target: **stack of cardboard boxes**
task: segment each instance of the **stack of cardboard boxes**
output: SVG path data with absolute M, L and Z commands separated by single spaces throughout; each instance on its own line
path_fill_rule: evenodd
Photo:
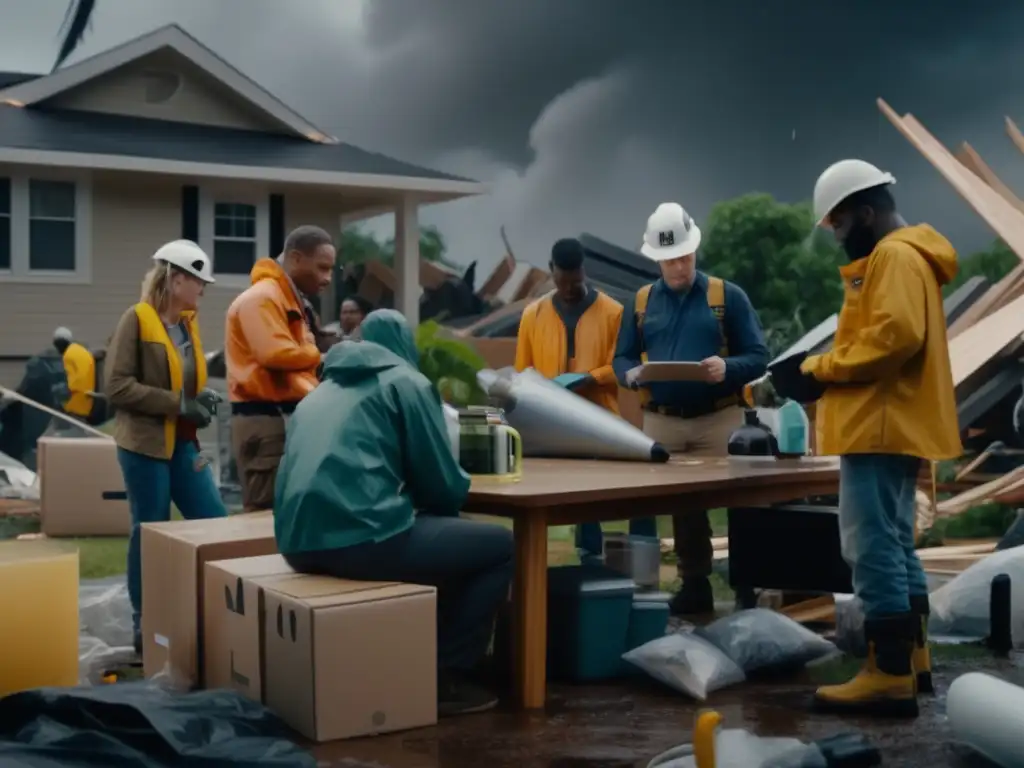
M 266 512 L 214 520 L 148 524 L 142 530 L 143 596 L 143 640 L 146 677 L 167 677 L 178 687 L 230 688 L 269 707 L 304 737 L 321 742 L 436 724 L 436 591 L 430 587 L 394 583 L 356 582 L 295 573 L 276 551 L 271 513 Z

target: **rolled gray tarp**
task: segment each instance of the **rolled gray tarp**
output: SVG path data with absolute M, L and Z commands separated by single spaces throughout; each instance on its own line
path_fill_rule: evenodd
M 597 459 L 654 462 L 666 462 L 670 456 L 665 449 L 627 421 L 616 415 L 550 381 L 531 369 L 518 373 L 509 367 L 500 371 L 484 370 L 478 374 L 478 383 L 495 405 L 504 409 L 509 424 L 518 431 L 522 439 L 524 455 L 533 457 Z

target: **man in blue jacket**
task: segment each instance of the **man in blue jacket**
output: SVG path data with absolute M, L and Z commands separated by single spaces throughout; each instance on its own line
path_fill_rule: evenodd
M 671 452 L 683 452 L 692 456 L 726 456 L 728 437 L 742 422 L 739 406 L 743 385 L 765 373 L 769 357 L 760 322 L 745 292 L 738 286 L 696 270 L 696 254 L 702 237 L 699 227 L 678 203 L 662 203 L 649 218 L 641 253 L 659 264 L 662 278 L 638 291 L 631 305 L 624 310 L 613 367 L 621 384 L 638 389 L 627 373 L 645 361 L 700 362 L 704 380 L 689 382 L 659 382 L 640 389 L 644 410 L 643 431 Z M 675 545 L 682 586 L 670 605 L 675 615 L 699 615 L 714 612 L 714 601 L 709 578 L 712 568 L 711 528 L 706 510 L 686 510 L 673 517 Z
M 300 402 L 289 422 L 284 453 L 277 476 L 274 508 L 275 534 L 280 552 L 296 571 L 364 581 L 395 581 L 435 586 L 438 591 L 438 711 L 441 716 L 483 711 L 496 705 L 498 699 L 472 681 L 472 675 L 488 649 L 498 608 L 507 600 L 514 567 L 512 534 L 505 527 L 459 518 L 471 481 L 453 456 L 436 388 L 418 371 L 418 356 L 412 332 L 401 313 L 388 309 L 371 312 L 361 324 L 362 342 L 344 341 L 332 347 L 325 357 L 323 382 Z

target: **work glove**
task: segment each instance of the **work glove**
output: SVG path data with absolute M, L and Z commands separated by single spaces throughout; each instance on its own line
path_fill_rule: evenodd
M 195 426 L 201 429 L 209 426 L 212 421 L 212 412 L 197 399 L 184 400 L 182 406 L 181 417 Z
M 211 415 L 216 414 L 218 404 L 223 402 L 223 397 L 218 391 L 206 388 L 199 392 L 196 396 L 195 401 L 207 410 Z

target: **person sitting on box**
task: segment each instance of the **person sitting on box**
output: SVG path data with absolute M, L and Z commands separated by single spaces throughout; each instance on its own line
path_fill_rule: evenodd
M 184 239 L 163 245 L 153 256 L 154 265 L 144 278 L 141 301 L 123 313 L 109 346 L 106 392 L 109 403 L 116 408 L 114 436 L 132 518 L 127 561 L 127 585 L 132 608 L 136 651 L 140 653 L 141 581 L 140 524 L 170 521 L 172 499 L 185 519 L 223 517 L 227 513 L 209 467 L 199 452 L 197 430 L 210 425 L 220 394 L 206 388 L 206 366 L 196 316 L 197 305 L 206 285 L 214 282 L 211 259 L 198 245 Z
M 487 652 L 498 608 L 507 601 L 513 570 L 513 537 L 505 527 L 458 517 L 471 483 L 452 452 L 437 390 L 418 369 L 418 355 L 411 329 L 399 311 L 385 309 L 370 313 L 360 326 L 362 341 L 346 340 L 334 346 L 325 357 L 322 383 L 298 404 L 290 421 L 275 488 L 274 517 L 278 550 L 296 571 L 356 580 L 404 582 L 434 586 L 438 589 L 438 705 L 440 716 L 488 710 L 497 704 L 497 698 L 473 682 L 473 673 Z

